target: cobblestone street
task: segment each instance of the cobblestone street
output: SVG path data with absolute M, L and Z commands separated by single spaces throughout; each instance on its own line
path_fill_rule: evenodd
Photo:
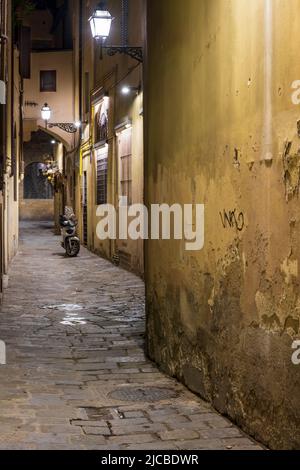
M 260 447 L 226 419 L 217 414 L 205 403 L 174 380 L 161 373 L 144 355 L 144 287 L 141 280 L 83 249 L 78 259 L 66 259 L 59 244 L 60 238 L 53 236 L 50 224 L 23 225 L 20 250 L 11 268 L 8 288 L 5 293 L 0 322 L 0 339 L 7 343 L 7 366 L 0 366 L 1 433 L 0 449 L 220 449 L 259 449 Z

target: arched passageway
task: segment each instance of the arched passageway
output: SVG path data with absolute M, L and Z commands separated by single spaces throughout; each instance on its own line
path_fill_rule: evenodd
M 55 207 L 54 202 L 55 190 L 53 186 L 44 175 L 47 165 L 55 161 L 57 157 L 57 151 L 58 141 L 46 131 L 40 129 L 31 133 L 31 140 L 24 143 L 24 179 L 20 187 L 20 220 L 46 220 L 53 221 L 55 213 Z
M 29 164 L 25 167 L 24 184 L 24 200 L 52 200 L 54 192 L 53 187 L 43 173 L 45 170 L 46 166 L 45 162 L 34 162 Z

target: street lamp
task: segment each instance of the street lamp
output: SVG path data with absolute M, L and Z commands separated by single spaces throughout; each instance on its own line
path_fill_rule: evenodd
M 109 35 L 113 18 L 109 12 L 105 8 L 104 3 L 100 3 L 93 14 L 89 19 L 89 21 L 92 33 L 94 39 L 99 40 L 105 41 Z
M 132 92 L 136 92 L 138 95 L 139 91 L 140 93 L 141 87 L 137 87 L 125 85 L 121 89 L 121 93 L 124 95 L 128 95 Z
M 45 125 L 46 129 L 50 128 L 56 128 L 56 127 L 68 133 L 75 134 L 80 128 L 82 124 L 81 121 L 77 121 L 74 123 L 48 123 L 51 118 L 51 109 L 47 103 L 45 103 L 41 110 L 41 116 L 44 121 L 45 121 Z
M 45 103 L 41 110 L 41 114 L 42 118 L 45 122 L 45 126 L 47 129 L 48 125 L 48 121 L 50 120 L 51 116 L 51 108 L 47 105 L 49 104 Z
M 113 56 L 119 53 L 127 55 L 141 63 L 143 62 L 143 52 L 142 47 L 136 46 L 130 46 L 126 45 L 118 46 L 105 46 L 104 44 L 109 35 L 113 19 L 114 19 L 106 8 L 106 2 L 102 1 L 98 6 L 92 15 L 89 19 L 91 29 L 93 38 L 97 41 L 100 42 L 101 50 L 100 58 L 102 59 L 102 52 L 103 48 L 107 51 L 108 56 Z
M 122 94 L 124 95 L 128 95 L 130 92 L 130 87 L 128 86 L 123 86 L 121 90 Z

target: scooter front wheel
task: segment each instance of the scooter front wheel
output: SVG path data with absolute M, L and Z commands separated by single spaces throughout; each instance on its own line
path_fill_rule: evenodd
M 66 253 L 68 257 L 77 257 L 80 251 L 80 245 L 79 241 L 75 239 L 71 239 L 66 241 Z

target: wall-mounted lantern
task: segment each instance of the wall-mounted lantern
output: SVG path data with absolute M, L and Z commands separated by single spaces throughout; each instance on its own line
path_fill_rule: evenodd
M 45 125 L 46 129 L 56 127 L 68 133 L 70 133 L 75 134 L 80 128 L 82 124 L 81 121 L 77 121 L 74 123 L 49 123 L 50 118 L 51 120 L 51 115 L 52 111 L 48 104 L 46 103 L 45 103 L 41 110 L 41 116 L 44 121 L 45 121 Z
M 106 46 L 105 42 L 109 35 L 113 18 L 107 9 L 106 5 L 106 1 L 102 1 L 98 6 L 92 15 L 89 19 L 89 21 L 93 37 L 96 41 L 100 42 L 101 50 L 101 54 L 100 56 L 102 60 L 102 52 L 104 48 L 109 56 L 113 56 L 119 53 L 127 55 L 141 63 L 143 62 L 143 51 L 142 47 L 136 46 L 128 46 L 127 43 L 120 46 Z M 124 35 L 122 31 L 122 38 Z
M 130 95 L 133 92 L 137 94 L 139 94 L 141 90 L 141 86 L 137 87 L 125 85 L 121 88 L 121 93 L 126 96 L 126 95 Z
M 47 105 L 49 104 L 45 103 L 41 110 L 41 114 L 42 118 L 45 122 L 45 126 L 47 129 L 48 125 L 48 121 L 50 120 L 51 116 L 51 108 Z

